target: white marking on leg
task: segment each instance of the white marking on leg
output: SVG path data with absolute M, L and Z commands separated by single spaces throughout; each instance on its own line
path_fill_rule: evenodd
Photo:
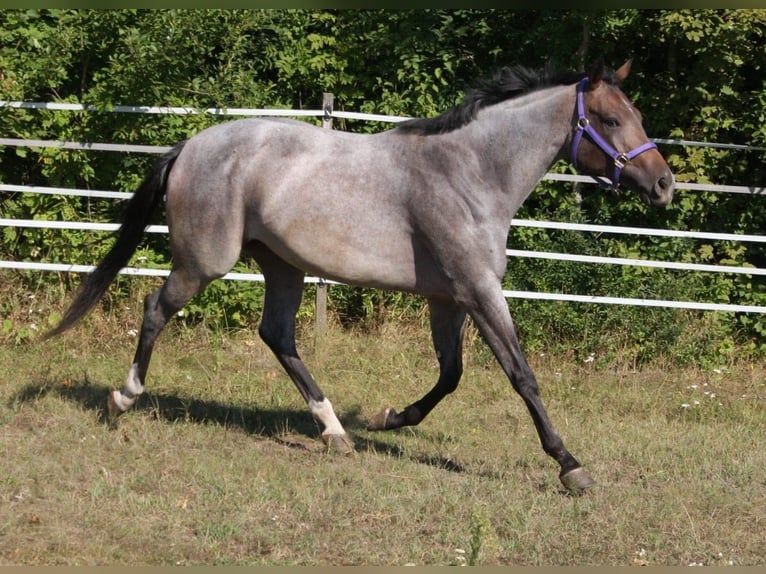
M 320 421 L 324 427 L 323 435 L 344 435 L 345 431 L 335 414 L 331 402 L 326 398 L 321 401 L 315 401 L 311 398 L 308 403 L 309 408 L 314 418 Z
M 139 378 L 138 373 L 138 364 L 134 363 L 131 367 L 122 389 L 118 391 L 113 391 L 113 397 L 115 405 L 123 412 L 131 408 L 137 400 L 139 395 L 144 392 L 144 387 Z

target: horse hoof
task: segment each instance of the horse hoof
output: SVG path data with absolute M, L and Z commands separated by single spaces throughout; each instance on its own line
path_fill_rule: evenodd
M 332 434 L 322 435 L 322 438 L 327 448 L 328 452 L 339 454 L 348 455 L 354 453 L 353 443 L 348 434 L 344 433 L 345 434 Z
M 115 429 L 117 426 L 117 422 L 118 418 L 123 412 L 119 407 L 116 402 L 113 395 L 119 391 L 113 391 L 108 394 L 106 416 L 106 423 L 110 429 Z
M 388 428 L 386 424 L 390 414 L 395 411 L 389 407 L 382 410 L 373 417 L 369 423 L 367 429 L 370 431 L 380 431 L 385 430 Z
M 574 494 L 580 494 L 585 490 L 595 485 L 595 481 L 590 476 L 582 467 L 578 467 L 560 475 L 560 479 L 562 483 L 568 490 Z

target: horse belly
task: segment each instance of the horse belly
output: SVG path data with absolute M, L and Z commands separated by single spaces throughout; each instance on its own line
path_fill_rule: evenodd
M 273 251 L 292 265 L 314 275 L 348 284 L 363 286 L 412 291 L 417 289 L 417 265 L 412 243 L 406 236 L 380 232 L 363 225 L 350 229 L 347 224 L 334 227 L 330 224 L 315 226 L 310 221 L 302 220 L 281 230 L 263 241 Z
M 390 206 L 386 209 L 366 209 L 362 202 L 351 199 L 342 205 L 331 201 L 316 201 L 320 196 L 314 195 L 313 200 L 296 201 L 294 205 L 302 207 L 295 210 L 261 208 L 252 218 L 248 218 L 247 233 L 248 239 L 261 242 L 287 262 L 309 274 L 351 285 L 415 292 L 426 292 L 434 289 L 439 275 L 427 252 L 415 239 L 407 217 Z

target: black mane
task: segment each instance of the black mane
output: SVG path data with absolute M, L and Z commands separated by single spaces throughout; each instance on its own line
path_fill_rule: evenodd
M 543 68 L 536 70 L 521 66 L 505 67 L 501 69 L 492 77 L 479 80 L 475 86 L 467 92 L 461 104 L 437 116 L 430 118 L 419 118 L 408 120 L 397 125 L 395 129 L 403 132 L 424 135 L 440 134 L 452 131 L 461 127 L 472 121 L 480 109 L 505 101 L 536 90 L 557 85 L 566 85 L 576 83 L 588 74 L 583 72 L 556 70 L 550 63 Z M 613 73 L 609 69 L 604 75 L 604 79 L 611 83 Z

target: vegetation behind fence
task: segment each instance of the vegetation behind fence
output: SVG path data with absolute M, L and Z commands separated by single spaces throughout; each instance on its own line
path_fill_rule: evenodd
M 333 92 L 335 109 L 407 116 L 432 116 L 455 104 L 473 80 L 507 64 L 539 66 L 552 59 L 563 67 L 582 68 L 599 56 L 616 66 L 632 55 L 635 63 L 625 89 L 643 113 L 650 137 L 747 144 L 747 149 L 661 145 L 679 180 L 763 187 L 766 95 L 763 75 L 766 14 L 756 10 L 641 11 L 325 10 L 11 10 L 0 11 L 0 99 L 7 101 L 60 101 L 94 106 L 96 111 L 66 112 L 0 108 L 0 131 L 5 137 L 168 146 L 228 117 L 207 114 L 145 115 L 108 113 L 113 106 L 138 104 L 195 108 L 242 107 L 320 108 L 323 92 Z M 587 304 L 516 300 L 510 304 L 529 349 L 644 362 L 664 355 L 681 362 L 732 360 L 736 355 L 766 354 L 766 320 L 760 315 L 596 306 Z M 754 195 L 683 191 L 668 210 L 649 210 L 632 197 L 617 199 L 593 187 L 546 180 L 523 206 L 518 218 L 735 233 L 761 233 L 766 215 L 766 198 Z M 712 274 L 514 258 L 509 261 L 508 288 L 765 305 L 766 286 L 759 276 Z M 637 236 L 611 237 L 567 231 L 515 228 L 508 239 L 511 248 L 734 265 L 766 266 L 764 244 Z M 151 155 L 7 146 L 0 151 L 0 180 L 5 183 L 132 191 L 153 159 Z M 5 228 L 0 243 L 2 259 L 57 261 L 92 264 L 108 250 L 112 236 L 58 230 Z M 81 197 L 4 193 L 0 197 L 0 218 L 118 221 L 120 202 Z M 191 303 L 184 319 L 224 327 L 251 327 L 259 316 L 261 295 L 257 286 L 217 282 Z M 365 324 L 393 314 L 420 317 L 421 300 L 406 295 L 351 288 L 332 288 L 331 311 L 342 324 Z M 7 273 L 23 289 L 40 290 L 55 285 L 67 290 L 78 278 Z M 137 257 L 147 264 L 168 264 L 165 237 L 149 233 Z M 337 129 L 374 132 L 389 126 L 347 119 L 335 123 Z M 135 286 L 135 279 L 123 279 L 112 294 L 117 297 Z M 3 329 L 16 336 L 25 326 L 15 317 Z

